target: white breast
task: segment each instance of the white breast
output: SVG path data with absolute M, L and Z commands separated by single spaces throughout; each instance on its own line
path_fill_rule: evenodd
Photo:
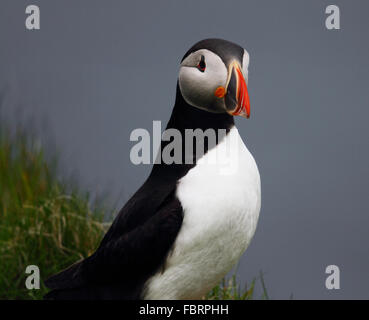
M 255 231 L 260 209 L 260 178 L 256 163 L 240 137 L 235 126 L 220 143 L 201 158 L 195 167 L 190 170 L 179 182 L 177 190 L 177 196 L 181 203 L 184 211 L 184 217 L 181 229 L 174 244 L 173 250 L 165 263 L 165 271 L 157 273 L 146 282 L 144 299 L 199 299 L 218 283 L 225 274 L 233 267 L 247 247 Z

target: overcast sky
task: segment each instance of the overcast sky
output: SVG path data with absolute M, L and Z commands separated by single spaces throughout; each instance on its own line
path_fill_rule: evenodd
M 263 269 L 270 298 L 289 299 L 292 293 L 295 299 L 369 298 L 369 202 L 369 142 L 369 89 L 368 1 L 260 1 L 90 1 L 31 1 L 41 9 L 41 30 L 27 31 L 25 27 L 25 9 L 30 1 L 1 0 L 0 9 L 0 90 L 4 95 L 2 112 L 14 124 L 25 118 L 28 126 L 39 128 L 39 139 L 51 148 L 51 143 L 56 145 L 61 157 L 60 169 L 64 176 L 73 175 L 85 189 L 95 193 L 107 193 L 120 207 L 143 182 L 151 169 L 149 165 L 134 166 L 129 160 L 129 152 L 134 143 L 129 141 L 130 132 L 138 127 L 152 131 L 152 120 L 161 120 L 166 125 L 173 105 L 180 59 L 192 44 L 206 37 L 219 37 L 236 42 L 250 52 L 249 87 L 252 116 L 249 120 L 237 119 L 236 124 L 244 141 L 255 158 L 261 174 L 262 188 L 262 209 L 256 234 L 239 266 L 238 275 L 241 282 L 250 281 Z M 341 29 L 329 31 L 325 28 L 325 7 L 330 4 L 338 5 L 341 12 Z M 341 290 L 325 289 L 325 267 L 332 264 L 339 266 L 341 273 Z

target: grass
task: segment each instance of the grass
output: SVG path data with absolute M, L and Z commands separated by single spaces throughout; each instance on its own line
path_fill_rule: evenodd
M 87 257 L 95 250 L 106 230 L 106 226 L 103 222 L 103 210 L 97 205 L 91 206 L 88 196 L 67 184 L 60 181 L 56 175 L 56 164 L 52 161 L 46 161 L 42 148 L 35 143 L 35 139 L 21 131 L 11 134 L 9 130 L 0 127 L 0 299 L 41 299 L 47 291 L 42 280 L 80 259 Z M 204 298 L 213 300 L 226 299 L 246 300 L 252 298 L 254 294 L 255 279 L 250 286 L 242 289 L 237 285 L 236 278 L 232 277 L 229 281 L 224 280 Z M 26 275 L 25 270 L 28 265 L 38 265 L 41 275 L 41 288 L 37 290 L 28 290 L 25 286 Z
M 66 267 L 77 260 L 85 257 L 92 253 L 100 241 L 104 231 L 102 221 L 103 213 L 98 209 L 92 209 L 87 195 L 82 195 L 76 191 L 67 192 L 67 186 L 56 178 L 54 165 L 46 162 L 43 151 L 24 132 L 18 132 L 12 136 L 8 130 L 1 128 L 0 133 L 0 299 L 39 299 L 48 291 L 42 283 L 40 290 L 26 290 L 25 285 L 26 276 L 25 272 L 27 265 L 35 265 L 39 267 L 42 279 Z
M 237 282 L 235 274 L 229 279 L 224 278 L 221 283 L 212 289 L 204 298 L 206 300 L 250 300 L 255 298 L 255 285 L 258 280 L 260 280 L 263 292 L 261 298 L 262 299 L 268 300 L 269 298 L 266 287 L 264 281 L 264 277 L 261 271 L 259 278 L 254 278 L 249 285 L 246 284 L 243 288 Z
M 224 278 L 221 283 L 214 288 L 209 292 L 205 298 L 207 300 L 249 300 L 253 298 L 254 294 L 255 280 L 252 281 L 249 287 L 245 286 L 242 291 L 241 288 L 237 283 L 235 274 L 228 281 Z

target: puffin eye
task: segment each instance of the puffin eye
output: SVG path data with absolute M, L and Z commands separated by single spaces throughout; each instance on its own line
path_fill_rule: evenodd
M 198 63 L 197 68 L 202 72 L 204 72 L 206 68 L 205 59 L 203 55 L 202 54 L 200 62 Z

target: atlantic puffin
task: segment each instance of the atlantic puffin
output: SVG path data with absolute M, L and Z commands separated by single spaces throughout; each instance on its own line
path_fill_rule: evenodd
M 220 281 L 235 265 L 248 246 L 255 232 L 261 204 L 260 176 L 255 160 L 244 144 L 234 123 L 234 116 L 250 117 L 250 105 L 247 86 L 248 78 L 249 54 L 245 49 L 234 43 L 221 39 L 206 39 L 196 43 L 185 54 L 180 64 L 175 103 L 171 116 L 166 129 L 175 129 L 184 136 L 187 130 L 225 132 L 216 136 L 215 142 L 193 140 L 195 147 L 189 150 L 182 144 L 182 161 L 169 164 L 162 161 L 155 163 L 146 181 L 121 209 L 97 249 L 92 255 L 49 278 L 45 283 L 50 290 L 45 299 L 129 299 L 200 299 Z M 159 153 L 170 143 L 168 139 L 162 139 Z M 196 146 L 203 146 L 203 153 L 197 154 Z

